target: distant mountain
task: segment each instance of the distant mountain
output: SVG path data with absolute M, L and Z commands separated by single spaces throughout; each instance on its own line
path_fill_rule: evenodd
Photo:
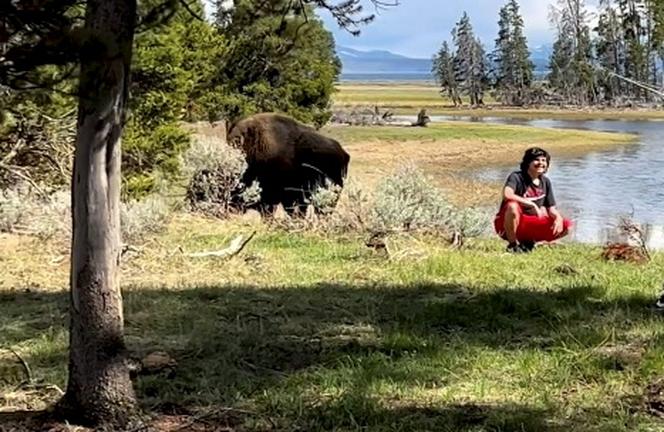
M 397 54 L 384 50 L 376 50 L 364 51 L 342 46 L 337 46 L 337 53 L 342 63 L 342 78 L 360 75 L 382 75 L 386 74 L 404 76 L 410 75 L 430 78 L 432 60 L 425 58 L 413 58 Z M 535 75 L 541 76 L 547 73 L 549 58 L 552 52 L 552 45 L 545 44 L 531 48 L 531 58 L 535 66 Z
M 549 60 L 551 55 L 553 51 L 553 46 L 549 44 L 545 44 L 531 48 L 531 59 L 535 65 L 535 75 L 540 76 L 544 75 L 548 73 Z
M 384 74 L 388 73 L 392 74 L 426 74 L 430 73 L 431 67 L 431 59 L 416 58 L 412 58 L 393 53 L 388 51 L 380 50 L 363 51 L 341 46 L 336 49 L 343 66 L 342 74 Z

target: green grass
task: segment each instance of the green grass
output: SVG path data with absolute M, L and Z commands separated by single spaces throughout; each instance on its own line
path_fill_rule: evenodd
M 127 273 L 157 275 L 162 284 L 129 275 L 123 288 L 128 346 L 137 355 L 160 349 L 169 353 L 179 362 L 175 376 L 142 376 L 135 383 L 142 405 L 153 412 L 178 410 L 205 414 L 206 421 L 242 430 L 497 431 L 653 431 L 662 425 L 646 414 L 640 402 L 648 384 L 661 375 L 664 364 L 663 319 L 649 309 L 664 274 L 664 257 L 656 253 L 652 262 L 642 266 L 602 261 L 599 248 L 573 244 L 552 248 L 540 248 L 530 255 L 505 255 L 501 243 L 482 239 L 460 251 L 448 249 L 442 240 L 430 237 L 401 237 L 393 240 L 393 248 L 411 252 L 402 260 L 390 260 L 364 246 L 364 239 L 353 235 L 334 238 L 261 229 L 242 255 L 230 261 L 194 260 L 166 253 L 176 244 L 188 250 L 206 250 L 226 243 L 230 234 L 247 228 L 243 225 L 190 221 L 173 227 L 140 256 L 124 265 Z M 15 348 L 31 366 L 35 381 L 65 385 L 67 295 L 61 290 L 30 289 L 7 282 L 0 294 L 0 346 Z M 38 406 L 53 399 L 53 395 L 36 395 L 16 388 L 23 379 L 21 366 L 10 356 L 0 355 L 0 392 L 5 410 L 12 406 Z M 568 276 L 556 270 L 561 265 L 569 265 L 577 272 Z M 187 278 L 187 283 L 178 285 L 168 282 L 173 275 Z M 35 262 L 33 272 L 46 272 Z
M 495 141 L 512 143 L 537 142 L 545 141 L 553 145 L 560 143 L 566 144 L 601 143 L 623 143 L 635 140 L 633 135 L 627 134 L 561 129 L 552 129 L 521 126 L 486 124 L 481 124 L 469 122 L 460 122 L 435 123 L 426 128 L 387 126 L 383 127 L 367 126 L 331 127 L 325 130 L 344 142 L 369 141 L 406 141 L 410 140 L 421 141 L 435 140 L 446 141 L 453 140 L 476 141 Z

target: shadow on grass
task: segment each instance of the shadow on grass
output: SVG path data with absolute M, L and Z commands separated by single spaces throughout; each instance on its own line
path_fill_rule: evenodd
M 555 430 L 569 426 L 555 421 L 551 409 L 517 405 L 432 404 L 395 395 L 443 388 L 460 380 L 481 350 L 508 352 L 580 350 L 601 345 L 611 333 L 617 341 L 631 339 L 630 330 L 648 320 L 656 319 L 648 307 L 652 299 L 635 295 L 608 301 L 599 287 L 580 286 L 559 291 L 540 292 L 524 288 L 498 288 L 488 291 L 455 285 L 424 284 L 409 286 L 351 286 L 323 285 L 296 287 L 217 286 L 178 290 L 156 289 L 128 289 L 124 291 L 127 342 L 138 356 L 157 349 L 169 352 L 179 363 L 175 377 L 147 376 L 137 380 L 137 391 L 147 408 L 163 412 L 165 406 L 182 406 L 189 410 L 222 406 L 241 409 L 244 429 L 321 430 L 368 427 L 372 430 L 433 430 L 468 431 L 482 430 L 529 431 Z M 21 345 L 31 355 L 26 358 L 36 372 L 54 367 L 64 368 L 65 354 L 63 346 L 31 350 L 32 343 L 49 344 L 45 334 L 56 335 L 65 332 L 67 294 L 12 292 L 0 294 L 0 343 L 5 346 Z M 376 396 L 381 385 L 389 389 Z

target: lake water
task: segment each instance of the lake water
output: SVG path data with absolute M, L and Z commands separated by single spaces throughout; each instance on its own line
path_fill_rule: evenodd
M 649 246 L 656 249 L 664 249 L 664 122 L 657 121 L 617 120 L 550 120 L 546 119 L 528 120 L 511 118 L 450 116 L 432 116 L 432 121 L 455 120 L 552 128 L 634 133 L 638 135 L 638 143 L 614 147 L 610 150 L 595 151 L 577 158 L 560 158 L 554 157 L 548 174 L 552 181 L 559 208 L 573 219 L 577 225 L 571 238 L 577 241 L 591 243 L 603 243 L 608 240 L 615 240 L 615 227 L 621 216 L 631 215 L 634 221 L 645 225 Z M 493 168 L 482 171 L 479 175 L 484 179 L 502 182 L 510 172 L 518 166 L 520 155 L 515 155 L 514 167 Z

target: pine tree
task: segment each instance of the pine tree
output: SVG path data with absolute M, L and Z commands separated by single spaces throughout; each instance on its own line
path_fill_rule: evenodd
M 470 75 L 468 85 L 469 86 L 468 91 L 470 98 L 471 105 L 476 106 L 484 105 L 483 97 L 484 91 L 488 86 L 488 67 L 484 48 L 479 38 L 476 38 L 472 46 L 470 66 Z
M 450 50 L 448 43 L 445 41 L 441 46 L 440 50 L 434 57 L 432 67 L 432 72 L 437 82 L 441 88 L 441 93 L 447 93 L 448 97 L 453 101 L 455 107 L 462 104 L 461 98 L 460 98 L 454 73 L 454 55 Z
M 475 106 L 482 103 L 482 95 L 487 83 L 486 71 L 487 73 L 486 61 L 483 48 L 481 44 L 475 37 L 470 19 L 465 11 L 462 17 L 453 30 L 453 38 L 456 51 L 453 62 L 454 68 L 455 80 L 460 90 L 469 96 L 471 105 Z
M 524 103 L 528 92 L 532 86 L 533 78 L 534 65 L 530 59 L 530 52 L 528 48 L 527 40 L 524 34 L 524 22 L 519 10 L 519 3 L 515 0 L 510 0 L 509 4 L 512 23 L 512 53 L 514 75 L 514 81 L 516 88 L 516 95 L 515 102 L 520 104 Z
M 664 0 L 653 0 L 650 2 L 650 6 L 653 16 L 654 23 L 653 38 L 653 43 L 656 49 L 660 55 L 660 57 L 664 58 Z
M 226 1 L 218 6 L 223 9 L 217 14 L 219 30 L 229 42 L 229 51 L 220 61 L 216 82 L 216 107 L 225 118 L 234 119 L 258 112 L 278 111 L 286 113 L 303 122 L 320 127 L 331 117 L 330 102 L 336 80 L 341 70 L 341 63 L 336 55 L 333 36 L 316 16 L 312 7 L 284 0 L 272 0 L 261 2 L 250 0 L 237 0 L 230 8 Z
M 493 57 L 496 79 L 496 87 L 500 98 L 503 103 L 520 105 L 525 103 L 528 91 L 532 85 L 534 65 L 531 61 L 526 38 L 523 32 L 523 19 L 520 15 L 518 1 L 511 0 L 500 9 L 499 32 Z
M 508 5 L 504 5 L 499 12 L 499 19 L 498 23 L 499 29 L 498 36 L 495 42 L 495 49 L 492 55 L 494 67 L 495 85 L 499 95 L 499 99 L 505 103 L 510 103 L 508 100 L 509 95 L 507 94 L 513 83 L 513 75 L 512 68 L 513 62 L 511 56 L 512 52 L 511 23 L 509 9 Z

